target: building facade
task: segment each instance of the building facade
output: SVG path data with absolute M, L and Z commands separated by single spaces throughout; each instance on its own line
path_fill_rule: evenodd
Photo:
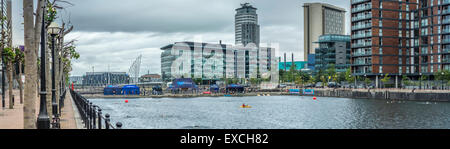
M 284 72 L 284 70 L 288 71 L 290 70 L 292 66 L 292 62 L 290 61 L 288 62 L 279 62 L 279 70 L 283 70 Z M 295 69 L 296 70 L 298 71 L 306 68 L 307 64 L 307 62 L 303 61 L 294 61 Z
M 83 81 L 82 81 L 84 86 L 97 86 L 116 85 L 121 85 L 130 83 L 130 76 L 125 72 L 86 72 L 86 75 L 83 76 Z
M 240 8 L 236 9 L 235 22 L 235 43 L 236 45 L 241 44 L 245 46 L 250 43 L 254 43 L 257 46 L 259 46 L 260 40 L 260 27 L 258 24 L 258 16 L 256 12 L 257 8 L 255 8 L 251 5 L 248 3 L 244 3 L 243 5 L 242 3 Z
M 326 34 L 338 34 L 342 35 L 345 34 L 345 15 L 346 11 L 345 9 L 328 4 L 322 3 L 304 3 L 303 7 L 304 11 L 304 60 L 307 61 L 309 59 L 308 55 L 315 54 L 315 49 L 319 46 L 313 43 L 318 40 L 320 36 Z
M 179 78 L 193 78 L 207 80 L 213 80 L 217 81 L 225 78 L 234 79 L 242 79 L 259 78 L 268 73 L 262 73 L 269 71 L 272 77 L 272 68 L 276 68 L 273 70 L 278 70 L 278 62 L 272 62 L 275 53 L 273 48 L 267 48 L 263 47 L 257 48 L 239 47 L 235 47 L 231 45 L 190 42 L 177 42 L 173 44 L 170 44 L 161 48 L 162 52 L 161 57 L 161 66 L 162 78 L 164 82 L 170 82 L 174 79 Z
M 351 5 L 352 11 L 351 15 L 352 25 L 352 70 L 355 75 L 375 77 L 378 86 L 379 75 L 388 74 L 395 77 L 396 86 L 398 86 L 398 78 L 404 75 L 413 78 L 417 78 L 423 75 L 427 75 L 431 76 L 435 72 L 443 69 L 450 70 L 450 0 L 399 0 L 395 1 L 379 0 L 352 0 Z
M 333 65 L 335 66 L 336 72 L 345 72 L 350 67 L 351 51 L 351 39 L 349 35 L 322 35 L 316 43 L 319 44 L 319 48 L 316 48 L 315 53 L 316 51 L 315 58 L 315 71 L 317 74 L 320 70 L 324 71 Z

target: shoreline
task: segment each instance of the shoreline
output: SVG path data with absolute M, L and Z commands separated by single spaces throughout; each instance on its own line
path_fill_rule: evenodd
M 450 91 L 444 90 L 423 90 L 401 89 L 345 89 L 316 88 L 314 91 L 314 95 L 304 95 L 302 89 L 300 89 L 300 93 L 276 92 L 256 92 L 237 94 L 233 94 L 230 96 L 224 96 L 229 94 L 226 94 L 221 93 L 219 94 L 175 94 L 153 95 L 114 95 L 92 94 L 81 94 L 85 97 L 89 99 L 96 98 L 115 99 L 120 98 L 130 99 L 128 98 L 185 98 L 208 97 L 238 97 L 261 96 L 305 96 L 328 97 L 344 98 L 361 99 L 390 100 L 409 101 L 431 101 L 450 102 Z

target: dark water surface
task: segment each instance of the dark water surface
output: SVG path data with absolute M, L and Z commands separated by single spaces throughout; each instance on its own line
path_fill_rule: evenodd
M 119 121 L 123 123 L 123 128 L 130 129 L 375 129 L 382 128 L 386 129 L 397 128 L 419 129 L 420 128 L 439 128 L 450 129 L 450 103 L 444 102 L 414 102 L 358 99 L 334 98 L 318 97 L 316 101 L 312 100 L 312 97 L 290 96 L 266 96 L 264 97 L 211 97 L 189 98 L 154 98 L 128 99 L 129 103 L 124 102 L 125 99 L 88 99 L 102 108 L 103 114 L 108 113 L 111 115 L 111 122 L 115 123 Z M 246 109 L 239 107 L 244 103 L 253 107 Z

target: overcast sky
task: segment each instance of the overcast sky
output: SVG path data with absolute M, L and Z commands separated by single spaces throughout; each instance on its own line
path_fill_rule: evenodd
M 108 64 L 110 71 L 127 72 L 134 60 L 142 53 L 141 75 L 148 73 L 160 73 L 160 48 L 171 43 L 181 41 L 198 41 L 218 43 L 221 39 L 223 43 L 234 44 L 234 21 L 235 9 L 240 7 L 240 3 L 248 2 L 257 8 L 260 30 L 260 37 L 261 43 L 279 43 L 279 53 L 289 52 L 289 56 L 294 53 L 295 60 L 303 60 L 303 3 L 320 2 L 332 4 L 347 9 L 346 21 L 346 33 L 349 34 L 350 28 L 349 14 L 350 0 L 127 0 L 69 0 L 75 6 L 67 6 L 67 9 L 58 13 L 59 18 L 74 25 L 74 30 L 66 38 L 66 42 L 73 39 L 77 40 L 76 45 L 81 57 L 73 62 L 73 70 L 70 75 L 82 75 L 89 71 L 108 71 Z M 13 0 L 13 15 L 14 45 L 23 45 L 23 33 L 22 0 Z

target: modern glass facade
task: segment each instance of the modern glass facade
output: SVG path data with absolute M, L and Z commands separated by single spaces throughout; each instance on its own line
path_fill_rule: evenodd
M 274 49 L 262 47 L 260 49 L 252 48 L 234 47 L 230 45 L 189 42 L 176 42 L 176 43 L 165 46 L 161 48 L 162 52 L 161 57 L 161 71 L 163 80 L 167 82 L 179 77 L 192 78 L 200 78 L 206 80 L 220 80 L 224 78 L 237 78 L 242 79 L 261 78 L 261 69 L 263 68 L 266 70 L 271 71 L 272 65 L 272 54 L 274 54 Z M 268 50 L 262 53 L 261 50 Z
M 319 37 L 319 41 L 316 42 L 316 44 L 319 44 L 319 48 L 316 48 L 315 61 L 315 72 L 324 71 L 330 67 L 332 65 L 334 65 L 336 69 L 336 72 L 345 72 L 350 66 L 350 43 L 351 39 L 350 36 L 346 35 L 323 35 Z

